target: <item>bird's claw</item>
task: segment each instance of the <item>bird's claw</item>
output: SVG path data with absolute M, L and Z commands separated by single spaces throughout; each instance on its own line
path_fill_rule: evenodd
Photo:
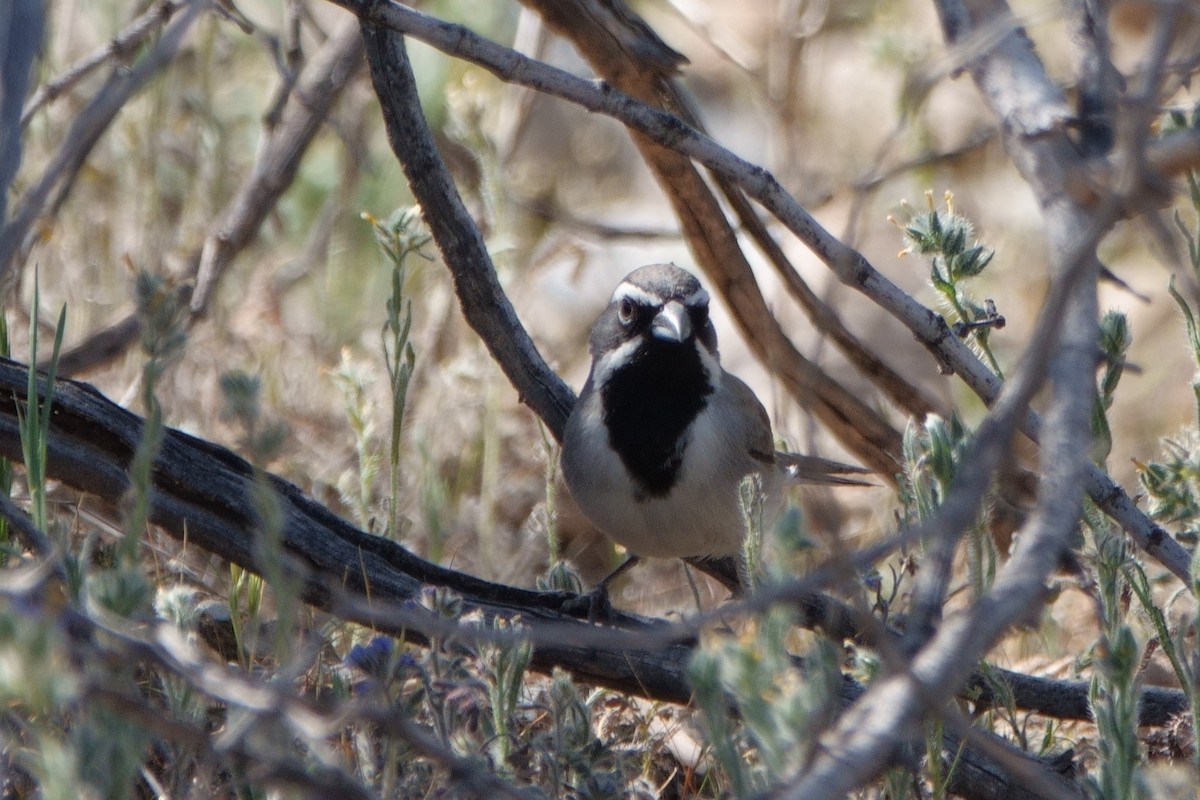
M 567 595 L 560 606 L 559 611 L 566 615 L 574 617 L 586 617 L 589 624 L 603 624 L 611 620 L 614 611 L 606 584 L 601 583 L 586 593 Z

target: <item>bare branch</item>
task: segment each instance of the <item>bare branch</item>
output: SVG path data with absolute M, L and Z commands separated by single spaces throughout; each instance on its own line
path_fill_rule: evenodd
M 186 0 L 159 0 L 133 20 L 105 46 L 70 65 L 60 76 L 38 88 L 26 104 L 21 117 L 21 126 L 25 127 L 38 111 L 109 60 L 120 62 L 126 61 L 149 36 L 168 22 L 175 12 L 184 6 Z
M 543 420 L 556 440 L 560 440 L 575 398 L 574 393 L 545 362 L 525 330 L 500 285 L 482 236 L 466 209 L 426 124 L 402 37 L 387 28 L 380 28 L 363 18 L 362 29 L 372 76 L 380 99 L 389 138 L 451 275 L 463 312 L 527 405 Z
M 205 240 L 201 253 L 191 305 L 192 314 L 203 314 L 213 288 L 235 256 L 251 241 L 270 211 L 293 181 L 302 159 L 341 91 L 362 64 L 362 46 L 352 21 L 345 20 L 304 71 L 294 96 L 281 120 L 273 131 L 252 175 L 229 204 Z
M 1057 339 L 1036 338 L 1035 348 L 1052 348 L 1047 368 L 1054 394 L 1042 437 L 1042 482 L 1037 510 L 1023 530 L 1015 552 L 989 592 L 967 612 L 946 622 L 936 634 L 926 618 L 925 634 L 933 637 L 916 655 L 910 668 L 874 685 L 836 727 L 827 750 L 788 792 L 790 798 L 840 795 L 873 778 L 883 767 L 893 734 L 941 707 L 937 698 L 964 678 L 975 662 L 1013 623 L 1041 606 L 1043 582 L 1077 528 L 1082 509 L 1081 491 L 1088 467 L 1089 417 L 1095 391 L 1092 381 L 1098 314 L 1095 284 L 1101 270 L 1093 252 L 1097 240 L 1116 218 L 1119 201 L 1113 198 L 1097 211 L 1071 203 L 1064 185 L 1080 156 L 1059 125 L 1034 125 L 1060 118 L 1062 98 L 1049 80 L 1023 32 L 1011 24 L 1011 13 L 1002 2 L 941 2 L 938 7 L 950 46 L 980 38 L 981 32 L 1007 30 L 967 63 L 973 79 L 1002 124 L 1009 154 L 1042 202 L 1049 238 L 1052 277 L 1063 298 L 1061 333 Z M 925 589 L 933 585 L 934 597 L 919 610 L 927 618 L 938 612 L 948 570 L 944 560 L 927 565 Z M 1066 787 L 1047 786 L 1054 796 L 1076 796 Z
M 579 624 L 579 618 L 561 612 L 565 596 L 495 584 L 424 561 L 392 541 L 359 531 L 279 477 L 268 478 L 284 507 L 286 547 L 311 573 L 309 602 L 347 618 L 400 634 L 451 635 L 469 640 L 477 635 L 457 627 L 447 628 L 428 615 L 414 616 L 402 604 L 424 585 L 443 586 L 462 595 L 466 602 L 493 615 L 521 614 L 530 631 L 523 635 L 541 645 L 556 643 L 557 649 L 536 660 L 543 670 L 558 665 L 572 670 L 580 679 L 663 700 L 686 703 L 689 692 L 681 677 L 690 647 L 674 650 L 675 643 L 695 637 L 697 626 L 651 624 L 646 618 L 614 612 L 607 628 Z M 254 531 L 258 523 L 252 500 L 253 470 L 247 462 L 220 446 L 168 429 L 154 475 L 154 521 L 173 536 L 253 571 L 257 567 Z M 48 476 L 116 506 L 128 487 L 127 467 L 142 432 L 142 419 L 112 403 L 87 384 L 59 378 L 55 385 L 55 408 L 48 451 Z M 1017 706 L 1064 718 L 1087 718 L 1086 684 L 1078 681 L 1051 681 L 1000 671 L 999 676 L 1011 686 Z M 806 626 L 823 629 L 836 639 L 863 637 L 859 615 L 835 599 L 811 594 L 819 579 L 807 581 L 763 598 L 769 602 L 791 602 Z M 25 366 L 0 358 L 0 455 L 21 459 L 17 402 L 23 402 L 28 376 Z M 1144 723 L 1157 726 L 1184 707 L 1183 693 L 1152 689 L 1143 705 Z M 729 616 L 762 611 L 762 601 L 752 597 L 728 605 L 699 622 L 707 626 Z M 639 672 L 652 662 L 631 652 L 630 647 L 652 653 L 661 672 Z M 987 705 L 987 681 L 981 675 L 973 685 L 973 693 L 985 692 L 975 701 Z M 596 648 L 616 648 L 611 656 L 598 657 Z
M 688 703 L 687 668 L 695 641 L 696 628 L 614 612 L 607 627 L 598 627 L 562 612 L 567 596 L 494 584 L 422 560 L 392 541 L 357 530 L 280 478 L 268 476 L 284 517 L 284 544 L 297 579 L 303 581 L 305 601 L 340 617 L 419 642 L 438 636 L 468 642 L 514 643 L 519 635 L 446 620 L 410 602 L 425 585 L 443 586 L 460 594 L 468 607 L 481 610 L 486 618 L 520 616 L 526 629 L 518 637 L 534 642 L 533 668 L 544 671 L 564 667 L 582 681 L 669 702 Z M 261 552 L 253 543 L 258 523 L 254 500 L 254 472 L 249 464 L 224 448 L 168 428 L 154 472 L 152 519 L 172 536 L 254 571 Z M 116 505 L 129 487 L 128 465 L 141 434 L 142 420 L 107 400 L 88 385 L 60 379 L 55 386 L 55 408 L 48 451 L 48 476 Z M 971 698 L 978 708 L 994 703 L 993 680 L 1002 682 L 1017 707 L 1063 718 L 1085 719 L 1090 712 L 1085 681 L 1050 681 L 1000 670 L 970 676 Z M 805 624 L 827 630 L 835 637 L 859 637 L 859 616 L 835 599 L 795 590 L 774 600 L 795 602 Z M 0 455 L 20 459 L 17 408 L 28 382 L 25 367 L 0 359 Z M 968 797 L 989 798 L 1001 786 L 1021 797 L 1038 797 L 1018 788 L 1007 770 L 968 747 L 965 754 L 971 790 L 954 789 Z M 1187 706 L 1182 691 L 1144 689 L 1141 713 L 1144 724 L 1162 725 Z M 843 707 L 863 695 L 863 687 L 846 677 L 840 694 Z M 762 606 L 750 603 L 729 605 L 720 613 L 742 613 Z M 956 737 L 946 746 L 957 750 Z
M 37 239 L 31 232 L 48 205 L 52 214 L 67 197 L 75 178 L 92 149 L 131 97 L 139 91 L 174 58 L 188 29 L 209 4 L 209 0 L 191 0 L 188 9 L 170 24 L 148 54 L 129 70 L 115 70 L 102 88 L 74 120 L 67 132 L 62 145 L 37 183 L 22 197 L 18 211 L 0 233 L 0 281 L 7 280 L 5 274 L 17 259 L 23 260 Z
M 348 18 L 312 58 L 300 78 L 282 119 L 267 138 L 254 168 L 220 215 L 212 224 L 201 248 L 191 254 L 188 261 L 197 285 L 180 287 L 181 292 L 191 292 L 192 323 L 203 315 L 214 288 L 230 264 L 250 243 L 295 178 L 301 161 L 340 94 L 362 65 L 362 47 L 356 21 Z M 96 333 L 62 355 L 59 368 L 64 375 L 75 374 L 117 357 L 135 341 L 140 331 L 136 315 L 131 315 Z
M 381 25 L 403 31 L 447 53 L 475 63 L 507 81 L 534 88 L 610 116 L 665 147 L 679 151 L 732 180 L 779 219 L 813 251 L 844 283 L 858 290 L 905 325 L 945 370 L 957 373 L 988 405 L 996 401 L 1001 382 L 947 326 L 943 318 L 912 298 L 873 267 L 865 257 L 844 245 L 822 227 L 768 172 L 737 157 L 674 116 L 648 107 L 602 83 L 585 81 L 482 38 L 465 27 L 443 22 L 388 0 L 330 0 Z M 1188 580 L 1191 555 L 1137 507 L 1127 493 L 1094 465 L 1087 470 L 1086 485 L 1089 496 L 1134 539 L 1141 548 L 1182 580 Z M 1070 112 L 1057 89 L 1052 91 L 1037 116 L 1025 119 L 1012 130 L 1035 136 L 1061 129 Z M 1036 441 L 1041 422 L 1031 412 L 1022 423 L 1022 430 Z M 1014 24 L 1008 21 L 989 28 L 988 43 L 997 40 L 1005 30 L 1013 36 Z

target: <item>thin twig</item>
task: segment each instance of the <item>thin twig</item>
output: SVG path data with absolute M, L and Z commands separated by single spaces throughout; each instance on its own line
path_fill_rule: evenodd
M 190 275 L 196 278 L 196 287 L 182 286 L 179 291 L 191 292 L 192 324 L 206 311 L 208 298 L 230 264 L 251 242 L 294 179 L 300 163 L 340 94 L 362 65 L 362 49 L 355 20 L 349 19 L 312 57 L 302 74 L 283 118 L 266 139 L 253 169 L 209 229 L 202 246 L 187 257 Z M 76 374 L 116 358 L 136 341 L 139 331 L 136 315 L 131 315 L 94 334 L 62 354 L 59 367 L 64 375 Z
M 14 263 L 23 263 L 38 237 L 33 233 L 34 225 L 44 213 L 54 214 L 69 195 L 73 182 L 93 148 L 131 97 L 148 84 L 150 80 L 169 64 L 179 50 L 184 36 L 192 24 L 209 5 L 210 0 L 190 0 L 187 10 L 170 24 L 148 54 L 129 70 L 114 70 L 105 84 L 71 123 L 59 149 L 38 181 L 22 196 L 18 211 L 0 233 L 0 284 L 8 280 L 7 272 Z
M 475 63 L 504 80 L 537 89 L 614 118 L 656 142 L 679 151 L 719 173 L 729 176 L 804 242 L 843 282 L 859 291 L 905 325 L 947 371 L 957 373 L 972 390 L 988 404 L 995 402 L 1001 383 L 960 339 L 952 334 L 942 317 L 921 304 L 876 270 L 864 256 L 839 242 L 793 199 L 766 170 L 742 160 L 670 114 L 649 107 L 601 83 L 586 81 L 486 40 L 465 27 L 438 20 L 388 0 L 330 0 L 382 25 L 407 33 L 447 53 Z M 1184 581 L 1189 580 L 1191 554 L 1140 510 L 1126 492 L 1096 466 L 1087 469 L 1087 491 L 1092 500 L 1123 528 L 1143 550 Z M 1071 113 L 1063 104 L 1059 118 L 1056 111 L 1024 122 L 1014 131 L 1053 131 L 1053 119 L 1067 119 Z M 1030 412 L 1022 422 L 1022 430 L 1036 441 L 1041 422 Z
M 184 6 L 187 0 L 159 0 L 131 22 L 106 45 L 87 56 L 68 66 L 60 76 L 38 88 L 25 105 L 21 118 L 21 127 L 25 127 L 36 113 L 44 106 L 53 101 L 107 61 L 124 62 L 140 47 L 144 40 L 168 22 L 178 9 Z
M 341 91 L 362 63 L 362 47 L 352 20 L 343 22 L 331 39 L 318 53 L 306 69 L 282 119 L 271 133 L 251 176 L 239 189 L 205 239 L 196 276 L 196 285 L 190 303 L 192 314 L 199 315 L 206 311 L 211 292 L 236 255 L 246 247 L 297 174 L 301 160 Z

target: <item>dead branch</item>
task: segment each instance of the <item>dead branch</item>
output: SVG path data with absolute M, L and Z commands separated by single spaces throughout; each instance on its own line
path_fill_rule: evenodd
M 52 215 L 69 194 L 75 178 L 94 146 L 129 100 L 170 63 L 178 51 L 186 32 L 207 5 L 207 0 L 192 0 L 187 10 L 172 21 L 147 55 L 131 69 L 114 71 L 101 89 L 73 121 L 60 148 L 39 180 L 22 197 L 17 211 L 0 233 L 0 277 L 4 277 L 12 265 L 21 263 L 37 239 L 33 227 L 48 209 Z
M 800 406 L 811 411 L 851 451 L 889 481 L 896 472 L 899 464 L 899 433 L 861 399 L 834 381 L 825 371 L 798 351 L 767 306 L 734 230 L 714 192 L 688 157 L 661 143 L 636 133 L 632 138 L 674 210 L 694 257 L 731 310 L 743 337 L 758 360 L 772 372 Z M 569 40 L 604 80 L 647 105 L 664 107 L 700 129 L 689 99 L 673 79 L 681 57 L 665 58 L 660 53 L 665 46 L 645 23 L 620 3 L 524 1 L 540 13 L 550 28 Z M 719 173 L 714 178 L 748 231 L 784 276 L 791 291 L 798 294 L 806 311 L 855 363 L 888 379 L 884 385 L 905 384 L 876 359 L 872 358 L 835 315 L 803 283 L 737 186 Z M 908 395 L 919 403 L 920 391 Z
M 132 21 L 105 46 L 70 65 L 57 77 L 39 87 L 26 103 L 21 116 L 21 127 L 25 127 L 37 112 L 108 61 L 122 62 L 128 59 L 147 38 L 167 23 L 174 14 L 185 4 L 185 0 L 159 0 Z
M 564 668 L 581 681 L 667 702 L 688 703 L 687 667 L 694 645 L 695 629 L 615 611 L 605 628 L 591 625 L 571 610 L 570 596 L 495 584 L 424 561 L 395 542 L 360 531 L 276 476 L 264 475 L 278 498 L 284 522 L 283 545 L 308 603 L 344 618 L 417 642 L 452 636 L 463 642 L 501 640 L 503 635 L 441 618 L 413 602 L 425 586 L 442 586 L 461 595 L 467 608 L 480 610 L 486 618 L 519 618 L 526 628 L 519 635 L 534 642 L 533 666 L 543 672 Z M 256 572 L 262 570 L 254 540 L 258 522 L 254 509 L 255 473 L 251 465 L 224 447 L 167 428 L 153 475 L 151 520 L 175 538 Z M 62 379 L 56 381 L 48 456 L 48 476 L 116 506 L 129 488 L 128 466 L 142 433 L 142 419 L 109 401 L 88 384 Z M 994 669 L 990 677 L 978 673 L 970 682 L 973 700 L 980 708 L 995 700 L 994 681 L 1001 680 L 1018 708 L 1064 718 L 1084 718 L 1089 713 L 1086 682 L 1054 681 Z M 0 456 L 21 459 L 17 408 L 26 401 L 27 370 L 19 363 L 0 359 Z M 853 615 L 841 601 L 815 594 L 798 608 L 802 624 L 842 636 L 856 634 Z M 1141 716 L 1146 724 L 1161 724 L 1186 707 L 1182 691 L 1144 690 Z M 863 694 L 864 687 L 845 677 L 840 700 L 846 707 Z M 989 759 L 979 756 L 969 775 L 1007 775 Z M 972 797 L 989 797 L 978 783 Z
M 736 182 L 750 197 L 758 201 L 809 247 L 845 284 L 859 291 L 906 326 L 944 369 L 958 374 L 971 389 L 989 405 L 995 402 L 1002 383 L 959 338 L 953 335 L 943 318 L 908 295 L 881 273 L 860 253 L 848 247 L 822 227 L 765 169 L 749 163 L 726 150 L 673 115 L 648 106 L 606 84 L 586 81 L 486 40 L 464 26 L 447 23 L 388 0 L 330 0 L 375 23 L 413 36 L 447 53 L 475 63 L 508 82 L 530 87 L 611 117 L 657 143 L 677 151 Z M 1132 537 L 1139 547 L 1185 582 L 1189 580 L 1191 554 L 1139 508 L 1125 490 L 1093 464 L 1086 469 L 1085 485 L 1088 496 Z M 1042 423 L 1032 411 L 1021 420 L 1021 430 L 1035 442 Z
M 355 21 L 348 18 L 312 58 L 301 74 L 282 117 L 267 137 L 255 167 L 209 229 L 203 245 L 188 257 L 189 277 L 196 280 L 195 286 L 183 284 L 178 290 L 189 295 L 192 311 L 191 324 L 204 315 L 211 294 L 231 263 L 252 241 L 294 179 L 300 164 L 342 91 L 362 66 L 362 45 Z M 77 374 L 118 357 L 138 338 L 139 325 L 135 314 L 131 315 L 92 335 L 62 355 L 59 368 L 65 375 Z

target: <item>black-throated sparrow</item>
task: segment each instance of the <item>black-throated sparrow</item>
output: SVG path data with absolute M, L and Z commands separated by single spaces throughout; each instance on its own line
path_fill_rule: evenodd
M 571 495 L 590 522 L 634 556 L 696 558 L 738 556 L 745 532 L 738 490 L 743 477 L 759 472 L 768 504 L 778 508 L 786 482 L 862 483 L 841 475 L 867 471 L 824 459 L 775 452 L 768 414 L 749 386 L 720 367 L 715 330 L 709 316 L 709 296 L 693 274 L 671 264 L 654 264 L 634 270 L 618 286 L 590 335 L 591 372 L 567 423 L 561 456 L 562 471 Z

